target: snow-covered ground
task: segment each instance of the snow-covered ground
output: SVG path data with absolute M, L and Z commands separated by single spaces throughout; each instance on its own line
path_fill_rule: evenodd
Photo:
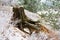
M 13 26 L 15 25 L 11 24 L 10 25 L 12 14 L 13 16 L 12 7 L 6 6 L 2 7 L 1 5 L 0 8 L 0 40 L 54 40 L 54 36 L 53 38 L 50 38 L 47 36 L 48 35 L 43 32 L 37 33 L 39 34 L 32 33 L 32 35 L 29 35 L 19 30 L 19 29 L 15 27 Z M 60 37 L 60 36 L 59 35 L 59 37 Z

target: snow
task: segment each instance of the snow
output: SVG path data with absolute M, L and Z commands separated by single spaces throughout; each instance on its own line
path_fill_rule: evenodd
M 31 37 L 30 35 L 30 38 L 27 40 L 45 40 L 49 37 L 43 32 L 41 32 L 37 34 L 33 33 Z
M 33 13 L 27 10 L 25 10 L 25 13 L 29 19 L 33 21 L 37 21 L 40 20 L 40 16 L 35 13 Z

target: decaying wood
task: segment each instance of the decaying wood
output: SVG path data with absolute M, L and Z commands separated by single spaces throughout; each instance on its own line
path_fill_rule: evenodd
M 26 33 L 30 34 L 34 31 L 39 32 L 41 30 L 46 31 L 44 32 L 48 32 L 48 29 L 41 25 L 36 22 L 30 21 L 32 20 L 27 19 L 27 16 L 25 15 L 24 8 L 23 7 L 17 8 L 13 7 L 13 12 L 14 12 L 13 16 L 13 20 L 17 20 L 15 19 L 22 20 L 16 24 L 18 28 L 22 31 Z M 25 29 L 23 28 L 28 28 L 30 31 L 30 33 L 29 33 L 23 30 Z

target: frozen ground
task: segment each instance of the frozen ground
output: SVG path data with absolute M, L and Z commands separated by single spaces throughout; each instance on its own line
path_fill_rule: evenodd
M 44 32 L 40 32 L 41 33 L 35 34 L 34 32 L 32 35 L 29 35 L 21 31 L 15 27 L 15 28 L 13 24 L 10 24 L 11 21 L 11 18 L 13 14 L 13 12 L 12 12 L 12 7 L 8 7 L 8 6 L 2 7 L 0 6 L 0 40 L 57 40 L 56 38 L 54 39 L 54 36 L 51 38 L 48 37 L 47 34 L 44 33 Z M 60 37 L 59 35 L 58 36 Z M 53 35 L 53 34 L 52 34 Z M 59 40 L 59 39 L 58 40 Z

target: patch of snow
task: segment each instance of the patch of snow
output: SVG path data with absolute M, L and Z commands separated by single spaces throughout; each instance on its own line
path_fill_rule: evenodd
M 27 17 L 33 21 L 37 21 L 40 20 L 40 16 L 35 13 L 33 13 L 27 10 L 25 10 L 25 15 L 26 13 Z
M 49 37 L 43 32 L 41 32 L 37 34 L 35 33 L 33 33 L 32 36 L 30 36 L 28 40 L 45 40 Z

